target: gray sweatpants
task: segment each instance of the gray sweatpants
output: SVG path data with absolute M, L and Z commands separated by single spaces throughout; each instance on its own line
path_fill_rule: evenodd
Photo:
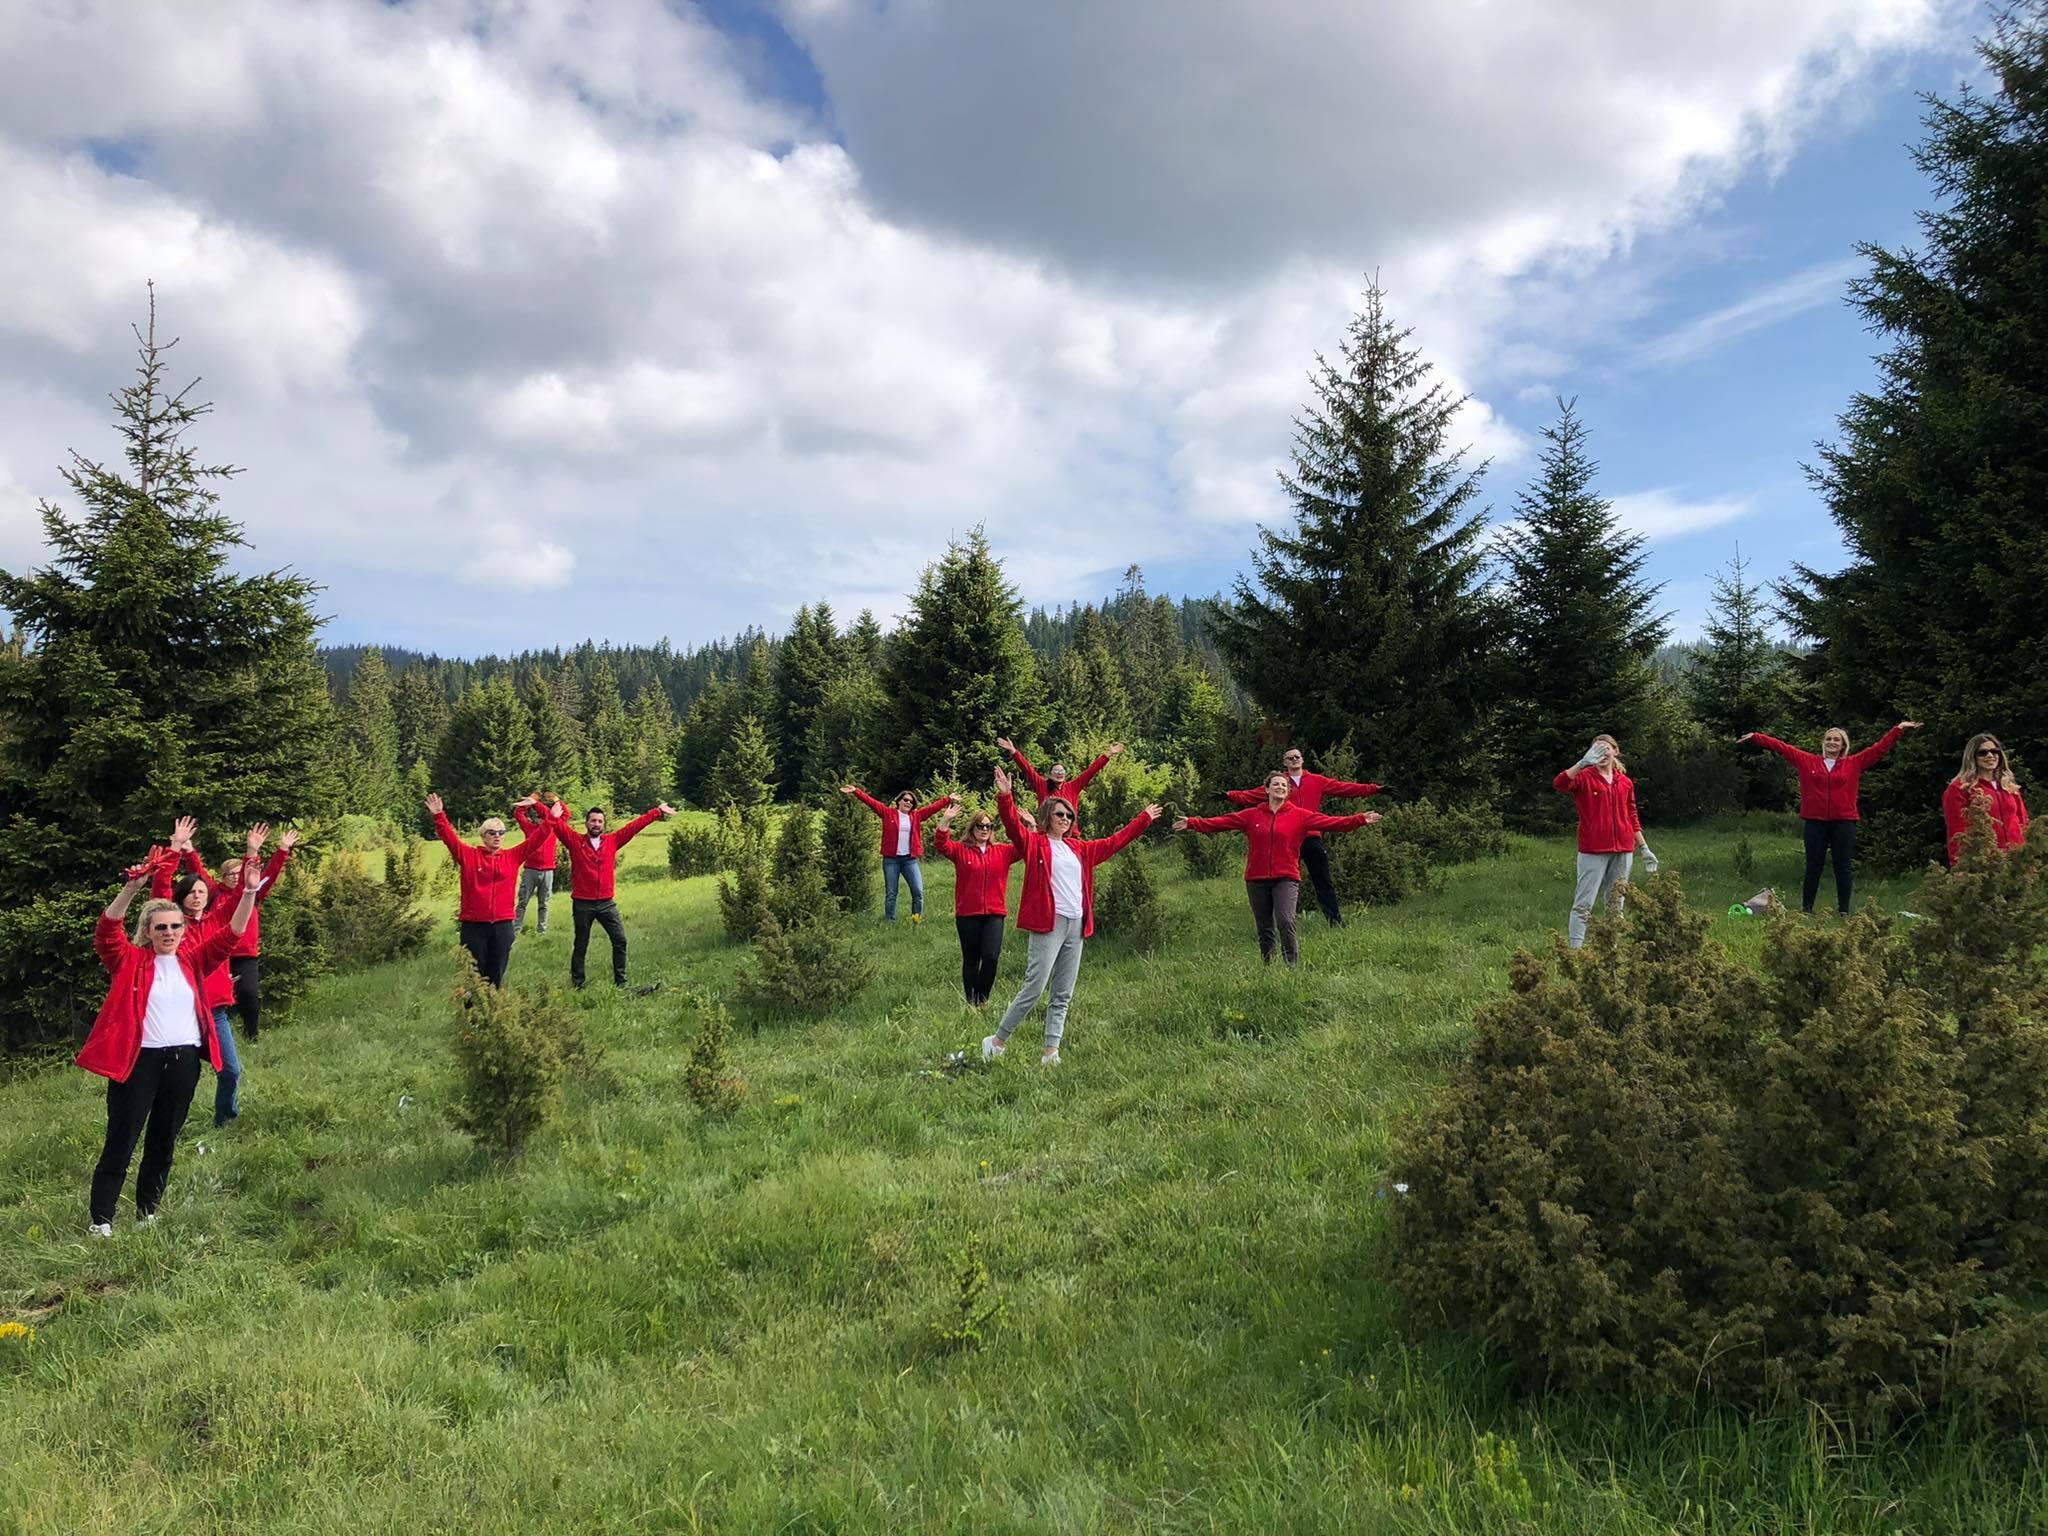
M 1615 854 L 1590 854 L 1581 852 L 1577 856 L 1576 884 L 1569 922 L 1569 943 L 1572 948 L 1582 947 L 1588 922 L 1596 902 L 1604 905 L 1611 901 L 1614 911 L 1619 913 L 1622 903 L 1615 887 L 1629 878 L 1633 855 L 1627 852 Z
M 1029 934 L 1026 971 L 1021 989 L 1004 1014 L 995 1037 L 1005 1044 L 1050 986 L 1044 1030 L 1044 1047 L 1056 1051 L 1062 1038 L 1065 1020 L 1075 986 L 1084 943 L 1080 917 L 1055 916 L 1052 931 Z
M 521 868 L 515 923 L 523 926 L 529 898 L 538 897 L 538 932 L 546 932 L 554 869 L 542 870 Z

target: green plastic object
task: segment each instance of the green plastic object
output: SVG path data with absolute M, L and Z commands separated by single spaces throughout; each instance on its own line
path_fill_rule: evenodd
M 1728 916 L 1749 917 L 1753 915 L 1750 909 L 1745 903 L 1738 902 L 1731 905 L 1728 910 Z

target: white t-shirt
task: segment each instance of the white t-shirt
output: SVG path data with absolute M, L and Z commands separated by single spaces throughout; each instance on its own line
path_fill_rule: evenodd
M 199 1045 L 201 1040 L 197 1017 L 197 999 L 177 956 L 157 954 L 154 958 L 155 970 L 143 1020 L 142 1043 L 144 1049 Z
M 1048 839 L 1053 900 L 1056 916 L 1079 918 L 1083 915 L 1083 869 L 1079 857 L 1067 845 L 1066 839 Z
M 1823 757 L 1824 768 L 1831 774 L 1836 765 L 1837 759 L 1830 757 Z
M 912 817 L 898 810 L 898 827 L 896 857 L 909 857 L 911 849 Z

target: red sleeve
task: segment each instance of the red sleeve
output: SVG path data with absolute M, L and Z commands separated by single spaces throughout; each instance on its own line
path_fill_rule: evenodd
M 1560 773 L 1553 779 L 1553 788 L 1559 792 L 1571 795 L 1576 795 L 1576 781 L 1569 769 Z
M 526 839 L 530 840 L 536 835 L 537 825 L 535 821 L 529 818 L 524 807 L 516 805 L 511 809 L 515 821 L 519 826 Z
M 628 823 L 616 834 L 614 849 L 622 847 L 654 821 L 660 818 L 659 807 L 649 810 Z
M 1204 834 L 1210 834 L 1241 829 L 1246 825 L 1246 811 L 1240 811 L 1217 817 L 1192 817 L 1187 819 L 1187 829 Z
M 1382 786 L 1375 783 L 1368 783 L 1330 779 L 1322 780 L 1322 791 L 1324 795 L 1340 798 L 1350 798 L 1365 797 L 1380 793 Z
M 1266 798 L 1264 788 L 1252 789 L 1248 788 L 1226 791 L 1225 798 L 1229 803 L 1242 806 L 1255 806 Z
M 2015 790 L 2013 797 L 2018 810 L 2018 817 L 2022 830 L 2022 836 L 2030 821 L 2030 817 L 2023 798 L 2019 792 Z
M 151 873 L 150 884 L 150 894 L 153 899 L 171 899 L 175 865 L 167 861 L 160 861 Z
M 290 857 L 290 850 L 281 847 L 274 850 L 260 876 L 262 883 L 256 894 L 256 902 L 259 907 L 269 898 Z
M 1020 750 L 1013 748 L 1011 754 L 1016 767 L 1040 800 L 1046 799 L 1048 792 L 1047 781 L 1043 778 L 1025 757 Z
M 1304 813 L 1306 827 L 1316 832 L 1350 830 L 1369 825 L 1365 813 L 1335 816 L 1319 812 Z
M 1007 791 L 997 796 L 997 811 L 1013 844 L 1019 845 L 1020 852 L 1028 846 L 1027 838 L 1018 818 L 1014 797 Z
M 864 790 L 856 786 L 853 791 L 856 798 L 878 816 L 882 816 L 888 808 Z
M 466 868 L 464 855 L 468 851 L 456 833 L 444 811 L 434 813 L 434 822 L 436 834 L 448 849 L 458 868 Z
M 220 921 L 207 923 L 198 942 L 190 949 L 189 953 L 197 973 L 202 979 L 229 959 L 241 935 L 232 928 L 232 908 Z
M 912 818 L 914 826 L 921 826 L 924 821 L 950 803 L 950 796 L 942 796 L 928 804 L 913 811 Z
M 101 962 L 110 974 L 117 973 L 129 945 L 123 921 L 102 913 L 96 924 L 94 940 L 96 952 Z
M 942 826 L 934 830 L 932 847 L 940 856 L 944 857 L 958 866 L 961 858 L 960 846 L 951 836 L 947 829 Z
M 1800 765 L 1803 760 L 1812 760 L 1815 755 L 1761 732 L 1753 732 L 1750 739 L 1753 743 L 1775 753 L 1796 766 Z
M 1639 808 L 1632 780 L 1628 788 L 1627 802 L 1630 822 L 1636 837 L 1641 839 L 1643 831 Z
M 1077 795 L 1110 761 L 1108 754 L 1099 756 L 1083 770 L 1069 780 L 1066 787 Z
M 1141 835 L 1151 824 L 1152 816 L 1142 810 L 1130 823 L 1108 838 L 1092 840 L 1084 845 L 1088 851 L 1089 863 L 1096 864 L 1107 861 Z
M 1958 853 L 1960 841 L 1967 826 L 1965 807 L 1967 795 L 1960 783 L 1952 780 L 1943 791 L 1942 804 L 1946 830 L 1949 860 L 1952 865 Z
M 572 835 L 566 804 L 562 804 L 559 809 L 551 808 L 544 810 L 542 814 L 547 820 L 557 823 L 554 829 L 559 841 L 559 845 L 570 859 L 572 866 L 576 865 L 579 859 L 588 856 L 589 851 L 586 843 Z
M 1895 726 L 1868 747 L 1852 755 L 1849 760 L 1860 769 L 1872 765 L 1890 752 L 1902 735 L 1901 729 Z

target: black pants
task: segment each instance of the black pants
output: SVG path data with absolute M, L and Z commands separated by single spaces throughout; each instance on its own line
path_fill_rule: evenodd
M 1839 910 L 1846 915 L 1851 908 L 1856 822 L 1843 820 L 1830 821 L 1809 819 L 1803 822 L 1806 858 L 1803 888 L 1803 910 L 1809 913 L 1813 911 L 1821 880 L 1823 865 L 1832 852 Z
M 481 977 L 492 985 L 502 987 L 516 929 L 515 921 L 482 921 L 464 920 L 459 923 L 459 935 L 462 946 L 473 958 Z
M 1301 848 L 1300 863 L 1312 884 L 1317 904 L 1323 916 L 1333 926 L 1343 926 L 1337 895 L 1332 878 L 1328 852 L 1321 835 L 1304 838 Z
M 92 1223 L 111 1223 L 116 1215 L 119 1197 L 138 1138 L 143 1140 L 143 1155 L 134 1191 L 138 1215 L 153 1213 L 161 1199 L 172 1164 L 176 1141 L 185 1123 L 200 1074 L 201 1047 L 143 1048 L 126 1082 L 108 1082 L 106 1139 L 91 1182 L 90 1209 Z
M 1256 879 L 1246 881 L 1247 892 L 1255 921 L 1262 958 L 1269 963 L 1273 955 L 1276 939 L 1286 964 L 1292 966 L 1298 962 L 1297 925 L 1299 881 L 1287 879 Z
M 1003 913 L 978 916 L 956 916 L 956 926 L 962 953 L 963 992 L 969 1004 L 979 1006 L 988 1000 L 996 980 L 1007 917 Z
M 571 960 L 571 981 L 576 988 L 583 988 L 586 977 L 585 961 L 593 922 L 603 928 L 611 942 L 613 978 L 616 985 L 624 986 L 627 973 L 627 939 L 623 923 L 614 900 L 592 900 L 574 899 L 572 903 L 574 944 Z
M 257 1039 L 260 1022 L 260 959 L 256 956 L 233 957 L 229 963 L 236 1001 L 241 1019 L 240 1039 L 245 1041 Z

